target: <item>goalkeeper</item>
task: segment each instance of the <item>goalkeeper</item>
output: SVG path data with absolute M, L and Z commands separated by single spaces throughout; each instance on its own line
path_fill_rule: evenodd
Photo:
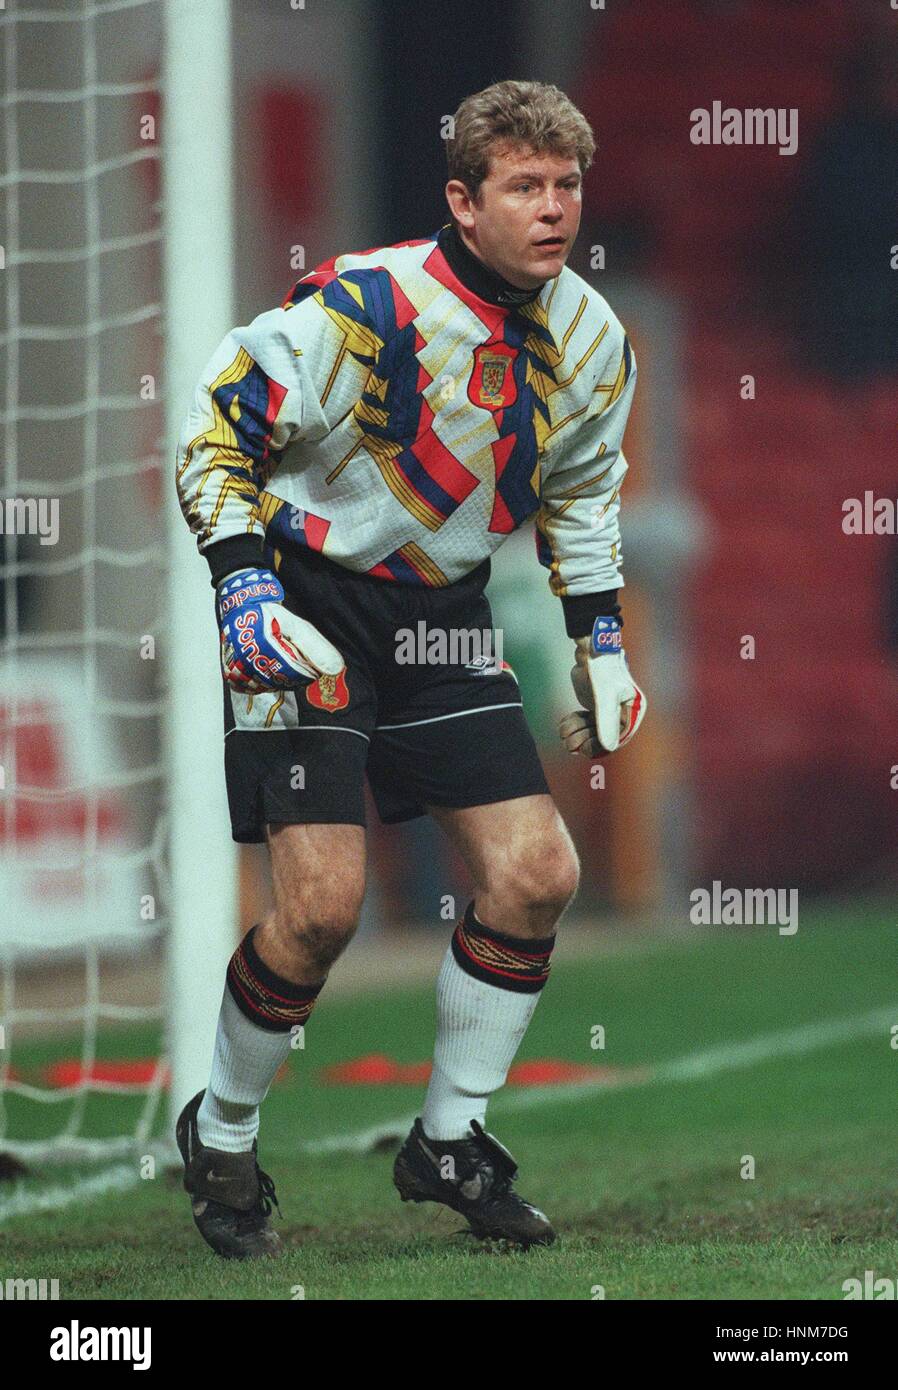
M 566 265 L 580 224 L 582 181 L 596 149 L 588 122 L 563 93 L 542 83 L 506 81 L 463 100 L 448 145 L 450 222 L 432 237 L 335 257 L 299 281 L 283 304 L 226 336 L 203 375 L 178 445 L 177 484 L 181 508 L 210 567 L 220 629 L 227 789 L 234 840 L 268 844 L 275 906 L 243 939 L 227 970 L 209 1083 L 184 1109 L 176 1128 L 196 1225 L 220 1256 L 242 1258 L 276 1253 L 280 1241 L 269 1222 L 275 1188 L 256 1157 L 260 1105 L 357 923 L 365 882 L 364 778 L 384 822 L 433 815 L 468 865 L 475 893 L 455 929 L 437 980 L 438 1020 L 432 1073 L 422 1110 L 395 1161 L 394 1182 L 403 1200 L 441 1202 L 465 1216 L 474 1234 L 530 1246 L 555 1239 L 549 1219 L 515 1191 L 515 1160 L 484 1128 L 488 1098 L 502 1086 L 547 979 L 557 924 L 578 886 L 578 857 L 549 792 L 513 673 L 499 660 L 397 662 L 399 632 L 490 631 L 489 556 L 513 530 L 533 521 L 538 553 L 574 647 L 573 683 L 579 708 L 560 724 L 568 751 L 591 758 L 616 751 L 634 736 L 646 709 L 621 647 L 619 493 L 626 466 L 621 446 L 637 373 L 627 336 L 605 299 Z

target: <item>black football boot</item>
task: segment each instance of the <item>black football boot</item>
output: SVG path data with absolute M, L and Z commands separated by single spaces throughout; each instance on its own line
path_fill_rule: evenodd
M 176 1139 L 185 1166 L 184 1187 L 191 1196 L 194 1221 L 204 1239 L 219 1256 L 230 1259 L 250 1259 L 277 1255 L 281 1249 L 281 1239 L 268 1223 L 273 1205 L 279 1209 L 273 1180 L 258 1166 L 256 1141 L 250 1151 L 233 1153 L 207 1147 L 200 1142 L 196 1116 L 205 1091 L 200 1091 L 185 1107 L 177 1120 Z
M 433 1201 L 447 1206 L 465 1217 L 474 1235 L 481 1239 L 501 1240 L 526 1248 L 532 1245 L 551 1245 L 555 1239 L 555 1233 L 546 1216 L 513 1191 L 512 1184 L 517 1175 L 517 1165 L 508 1150 L 491 1135 L 485 1132 L 476 1120 L 471 1121 L 472 1137 L 459 1140 L 433 1140 L 426 1136 L 420 1118 L 416 1120 L 395 1161 L 393 1176 L 395 1185 L 403 1201 Z

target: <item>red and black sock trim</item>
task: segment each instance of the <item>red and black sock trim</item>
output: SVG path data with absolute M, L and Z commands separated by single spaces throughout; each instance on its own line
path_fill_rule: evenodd
M 461 969 L 476 979 L 513 992 L 536 993 L 544 987 L 549 975 L 551 953 L 555 942 L 555 935 L 542 939 L 527 939 L 511 937 L 488 928 L 475 919 L 473 901 L 468 906 L 452 937 L 451 947 L 455 959 Z
M 247 1018 L 258 1026 L 270 1032 L 289 1032 L 295 1025 L 305 1025 L 324 982 L 315 985 L 295 984 L 280 978 L 262 961 L 255 948 L 253 939 L 256 929 L 254 925 L 243 939 L 230 960 L 227 973 L 227 984 L 234 1001 Z

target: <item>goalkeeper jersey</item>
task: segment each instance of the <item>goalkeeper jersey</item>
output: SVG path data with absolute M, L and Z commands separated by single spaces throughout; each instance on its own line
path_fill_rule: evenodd
M 601 599 L 622 584 L 618 493 L 627 466 L 621 446 L 637 373 L 627 334 L 603 297 L 569 267 L 530 293 L 506 284 L 466 248 L 452 225 L 430 238 L 335 257 L 298 281 L 283 303 L 226 335 L 202 375 L 178 444 L 177 483 L 180 505 L 217 582 L 232 570 L 277 559 L 285 548 L 312 548 L 343 567 L 390 582 L 439 587 L 452 584 L 485 560 L 513 530 L 534 523 L 537 556 L 567 610 L 568 630 L 587 631 Z

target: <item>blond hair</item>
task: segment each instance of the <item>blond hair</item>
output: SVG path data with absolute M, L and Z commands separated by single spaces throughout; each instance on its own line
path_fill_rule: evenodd
M 497 143 L 527 146 L 536 153 L 550 153 L 578 160 L 582 176 L 591 165 L 595 152 L 595 139 L 588 121 L 568 97 L 557 86 L 531 81 L 505 80 L 463 99 L 454 117 L 454 136 L 446 141 L 449 178 L 463 182 L 474 200 L 488 173 L 491 148 Z

